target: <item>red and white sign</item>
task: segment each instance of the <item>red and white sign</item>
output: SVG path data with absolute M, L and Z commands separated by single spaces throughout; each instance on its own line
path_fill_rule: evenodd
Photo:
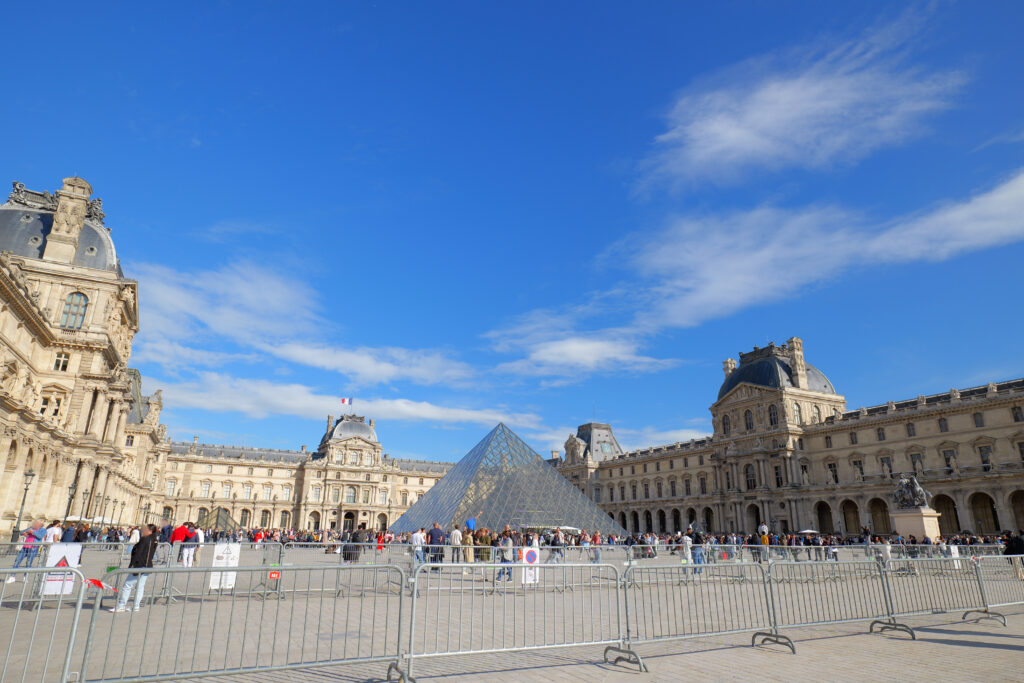
M 268 577 L 271 580 L 279 580 L 281 575 L 280 571 L 273 571 L 269 572 Z
M 522 556 L 522 562 L 525 565 L 522 570 L 522 584 L 536 584 L 539 580 L 539 570 L 537 569 L 540 559 L 539 547 L 531 546 L 524 549 Z

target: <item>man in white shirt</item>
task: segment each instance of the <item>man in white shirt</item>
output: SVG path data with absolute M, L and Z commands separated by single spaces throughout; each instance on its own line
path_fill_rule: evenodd
M 462 534 L 458 527 L 454 526 L 449 534 L 448 540 L 451 547 L 452 545 L 452 563 L 459 563 L 463 562 L 462 547 Z
M 411 535 L 411 542 L 414 549 L 414 557 L 417 565 L 426 561 L 424 554 L 424 547 L 426 543 L 426 536 L 424 528 L 421 528 Z

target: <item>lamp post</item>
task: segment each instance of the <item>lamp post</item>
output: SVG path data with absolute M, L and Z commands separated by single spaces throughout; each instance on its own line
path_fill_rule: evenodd
M 120 504 L 121 508 L 118 518 L 117 527 L 120 528 L 123 515 L 124 511 L 127 501 L 122 500 Z
M 32 469 L 30 469 L 24 474 L 25 482 L 23 496 L 16 522 L 12 530 L 12 542 L 17 542 L 19 532 L 27 496 L 31 481 L 36 475 Z
M 106 508 L 110 501 L 110 496 L 105 496 L 102 503 L 100 507 L 100 514 L 99 514 L 101 525 L 105 518 L 105 512 Z
M 79 524 L 81 525 L 85 518 L 85 510 L 89 497 L 90 493 L 90 489 L 85 489 L 83 496 L 80 512 L 79 519 Z
M 148 502 L 142 509 L 142 519 L 141 524 L 148 524 L 150 505 Z
M 70 514 L 73 501 L 77 488 L 77 482 L 74 480 L 68 488 L 69 492 L 69 496 L 67 505 L 62 526 L 66 526 L 68 518 Z

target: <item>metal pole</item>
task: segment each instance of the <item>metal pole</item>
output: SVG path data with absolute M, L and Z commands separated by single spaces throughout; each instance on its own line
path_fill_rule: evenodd
M 29 469 L 25 474 L 25 486 L 19 511 L 16 522 L 12 530 L 12 543 L 16 543 L 17 541 L 26 500 L 31 481 L 35 474 L 33 470 Z
M 84 492 L 82 502 L 79 518 L 79 526 L 84 521 L 85 515 L 85 510 L 90 493 L 90 489 L 86 489 Z

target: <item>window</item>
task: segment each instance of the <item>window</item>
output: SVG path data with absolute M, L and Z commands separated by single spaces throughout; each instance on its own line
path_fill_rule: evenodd
M 48 413 L 52 416 L 57 416 L 59 412 L 61 404 L 61 398 L 57 398 L 50 396 L 52 397 L 45 397 L 41 399 L 40 415 L 46 416 Z
M 379 492 L 378 501 L 378 505 L 386 505 L 387 499 L 386 490 L 382 489 Z
M 850 432 L 849 435 L 849 442 L 851 445 L 855 445 L 858 443 L 858 439 L 857 434 L 856 432 Z
M 408 493 L 406 492 L 402 492 L 401 497 L 401 505 L 403 506 L 407 506 L 408 504 Z
M 267 472 L 267 476 L 271 477 L 274 476 L 274 470 L 272 469 L 268 469 Z
M 830 436 L 825 436 L 825 447 L 828 448 L 832 448 L 832 437 Z
M 247 500 L 252 498 L 252 491 L 253 489 L 252 484 L 245 484 L 243 487 L 243 498 Z
M 598 486 L 598 488 L 594 488 L 593 493 L 593 499 L 595 503 L 600 503 L 601 494 L 601 490 Z
M 799 450 L 804 450 L 804 442 L 802 437 L 799 437 L 797 441 L 798 449 Z
M 178 464 L 177 462 L 173 462 L 172 464 L 171 462 L 171 470 L 175 470 L 174 471 L 178 470 Z
M 610 486 L 609 489 L 609 502 L 614 502 L 615 498 L 614 493 L 614 487 Z
M 948 432 L 948 422 L 946 418 L 939 418 L 938 423 L 939 431 L 943 433 Z
M 864 477 L 863 462 L 862 460 L 853 460 L 851 464 L 856 471 L 859 476 L 859 478 L 863 480 Z
M 205 472 L 210 473 L 213 471 L 213 467 L 212 464 L 208 464 L 206 465 L 205 466 Z
M 346 487 L 345 500 L 346 503 L 356 503 L 356 489 L 352 486 Z
M 885 435 L 885 430 L 883 427 L 879 427 L 876 431 L 878 441 L 885 441 L 886 436 Z
M 744 414 L 744 419 L 745 429 L 749 431 L 754 429 L 754 425 L 753 416 L 750 410 L 746 410 Z
M 421 478 L 419 478 L 419 485 L 424 485 L 424 480 L 421 476 Z
M 815 405 L 813 409 L 814 421 L 816 423 L 820 423 L 822 418 L 821 410 L 819 406 Z
M 363 491 L 362 500 L 363 504 L 369 504 L 370 500 L 370 492 L 368 489 Z
M 663 497 L 663 486 L 661 482 L 657 482 L 656 485 L 656 490 L 657 498 L 660 498 L 659 499 Z
M 660 461 L 655 462 L 656 472 L 660 472 Z M 595 477 L 596 475 L 598 473 L 595 473 Z
M 271 500 L 272 496 L 272 485 L 268 484 L 263 485 L 263 496 L 264 500 Z
M 979 412 L 973 413 L 973 419 L 975 427 L 978 428 L 984 427 L 984 418 L 983 413 Z
M 946 449 L 942 451 L 942 455 L 945 466 L 945 472 L 948 476 L 953 473 L 955 467 L 956 453 L 955 449 Z
M 368 472 L 366 475 L 365 473 L 365 481 L 369 482 L 371 480 L 371 476 Z
M 674 460 L 669 460 L 668 462 L 669 468 L 670 470 L 674 469 Z
M 56 354 L 54 366 L 54 371 L 64 372 L 67 370 L 70 358 L 70 354 L 66 352 L 60 352 Z
M 891 457 L 886 456 L 880 458 L 880 462 L 883 473 L 884 474 L 891 478 L 893 477 L 893 470 Z
M 726 486 L 727 490 L 732 490 L 733 487 L 731 475 L 731 471 L 726 468 L 725 474 Z
M 403 477 L 403 484 L 408 484 L 408 477 Z
M 201 482 L 201 497 L 209 497 L 211 488 L 211 482 Z
M 341 472 L 336 472 L 335 475 L 336 480 L 340 480 L 341 478 Z
M 227 474 L 232 474 L 233 472 L 233 466 L 227 466 Z
M 982 465 L 983 471 L 991 471 L 991 462 L 992 446 L 988 445 L 983 445 L 978 447 L 978 452 Z
M 624 501 L 626 500 L 626 490 L 624 486 L 620 486 L 620 499 Z
M 687 468 L 688 468 L 688 457 L 684 457 L 683 461 L 683 465 L 684 469 Z
M 906 433 L 908 437 L 916 437 L 916 428 L 914 423 L 906 423 Z
M 174 497 L 175 494 L 176 480 L 172 479 L 168 479 L 166 482 L 166 497 Z
M 631 465 L 631 474 L 635 474 L 636 473 L 635 469 L 635 465 Z
M 60 322 L 60 328 L 80 330 L 83 324 L 88 304 L 88 300 L 86 296 L 79 292 L 69 294 L 66 298 Z
M 648 483 L 644 483 L 643 485 L 644 493 L 644 498 L 649 500 L 650 496 L 650 488 Z
M 291 498 L 291 488 L 288 484 L 283 487 L 283 497 L 285 501 L 289 501 Z
M 768 412 L 769 418 L 769 422 L 771 426 L 778 426 L 778 409 L 774 404 L 769 406 L 769 410 Z
M 126 446 L 130 447 L 134 445 L 134 435 L 128 435 L 126 436 L 125 443 Z
M 702 455 L 698 456 L 698 464 L 699 466 L 703 466 L 704 462 L 704 457 L 705 456 Z
M 829 474 L 832 483 L 839 483 L 837 464 L 833 462 L 831 463 L 827 463 L 827 467 Z
M 806 463 L 801 463 L 800 466 L 801 477 L 801 481 L 809 481 L 808 476 L 808 467 Z
M 643 472 L 646 473 L 647 471 L 647 465 L 645 462 L 643 465 Z
M 913 471 L 916 474 L 923 472 L 923 457 L 921 453 L 911 453 L 910 456 Z
M 383 475 L 382 480 L 385 483 L 389 482 L 388 481 L 388 475 Z
M 672 480 L 669 484 L 670 488 L 670 495 L 674 498 L 677 494 L 677 490 L 676 481 Z M 1024 442 L 1022 442 L 1022 448 L 1024 448 Z M 1021 455 L 1024 457 L 1024 454 Z
M 1017 443 L 1019 453 L 1021 457 L 1022 462 L 1024 462 L 1024 441 Z
M 748 490 L 756 488 L 757 484 L 757 480 L 754 466 L 751 464 L 747 464 L 744 469 L 746 482 L 746 486 Z
M 724 435 L 728 436 L 731 432 L 731 421 L 728 415 L 724 415 L 722 419 L 722 430 Z
M 801 408 L 798 403 L 794 403 L 794 419 L 797 424 L 802 424 L 802 417 Z
M 222 497 L 226 499 L 231 498 L 231 492 L 232 486 L 229 482 L 222 485 Z
M 1020 406 L 1013 406 L 1011 410 L 1012 416 L 1014 422 L 1024 422 L 1024 407 Z
M 784 484 L 783 480 L 782 467 L 778 465 L 774 466 L 775 482 L 777 488 L 781 488 Z
M 688 478 L 684 480 L 684 492 L 686 496 L 691 496 L 691 480 Z
M 254 468 L 252 467 L 248 467 L 247 469 L 247 473 L 250 477 L 251 476 L 254 474 Z
M 707 483 L 706 477 L 699 477 L 699 483 L 700 493 L 704 496 L 707 492 L 707 487 L 706 483 Z
M 637 488 L 636 484 L 631 485 L 632 499 L 636 500 L 637 498 Z
M 322 490 L 320 486 L 313 486 L 311 490 L 311 498 L 312 502 L 320 502 L 321 496 L 321 490 Z

